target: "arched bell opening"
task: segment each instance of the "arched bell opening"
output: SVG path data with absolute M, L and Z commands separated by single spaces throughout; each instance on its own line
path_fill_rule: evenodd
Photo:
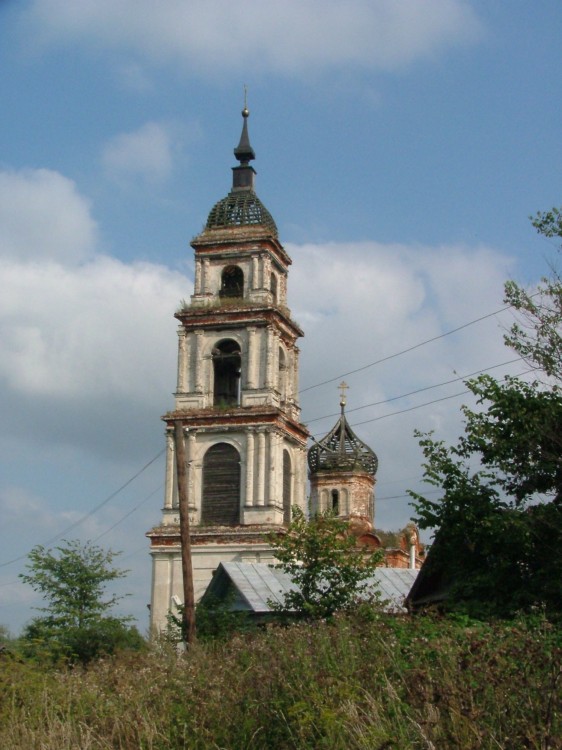
M 242 298 L 244 290 L 244 273 L 238 266 L 232 265 L 224 268 L 221 275 L 221 287 L 219 291 L 219 298 Z
M 235 340 L 227 339 L 218 343 L 212 350 L 213 371 L 214 375 L 213 396 L 213 405 L 218 406 L 235 406 L 240 404 L 241 360 L 241 348 Z
M 240 525 L 240 492 L 241 480 L 240 455 L 236 448 L 227 443 L 218 443 L 209 448 L 205 454 L 203 461 L 202 482 L 202 497 L 201 520 L 202 524 L 229 526 Z

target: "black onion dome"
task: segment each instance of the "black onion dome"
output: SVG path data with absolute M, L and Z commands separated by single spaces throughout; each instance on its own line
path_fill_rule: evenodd
M 262 226 L 275 236 L 279 235 L 274 219 L 253 190 L 233 189 L 225 198 L 215 204 L 209 214 L 206 225 L 206 229 L 220 229 L 228 227 Z
M 362 471 L 375 475 L 378 467 L 378 459 L 374 451 L 370 448 L 357 437 L 347 422 L 342 407 L 342 415 L 332 430 L 323 438 L 312 446 L 308 452 L 308 463 L 311 473 L 319 472 L 324 470 L 337 472 Z

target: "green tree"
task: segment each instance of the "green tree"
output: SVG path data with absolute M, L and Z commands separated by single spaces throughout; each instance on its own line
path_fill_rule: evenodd
M 551 268 L 551 277 L 543 278 L 535 293 L 531 293 L 512 281 L 507 282 L 505 288 L 505 301 L 513 306 L 520 316 L 519 322 L 515 323 L 506 337 L 506 343 L 525 359 L 531 367 L 546 374 L 562 385 L 562 280 L 556 268 Z M 562 210 L 554 208 L 550 211 L 537 214 L 531 221 L 539 233 L 548 238 L 555 238 L 559 241 L 558 250 L 562 249 Z
M 284 611 L 293 611 L 312 619 L 329 618 L 336 612 L 352 608 L 365 593 L 368 587 L 367 579 L 371 578 L 374 568 L 382 561 L 382 553 L 358 547 L 354 536 L 350 533 L 348 524 L 327 512 L 307 520 L 302 510 L 295 506 L 293 510 L 293 518 L 284 535 L 271 535 L 270 540 L 280 568 L 288 574 L 295 585 L 295 589 L 286 594 L 283 604 L 274 608 Z
M 110 610 L 123 597 L 115 595 L 106 596 L 107 585 L 117 579 L 124 577 L 127 573 L 113 567 L 113 561 L 117 554 L 89 543 L 83 545 L 78 541 L 66 541 L 53 551 L 37 545 L 29 555 L 28 572 L 20 575 L 23 581 L 42 594 L 48 605 L 37 608 L 43 615 L 32 620 L 23 631 L 22 638 L 28 654 L 36 654 L 43 651 L 55 658 L 60 657 L 85 663 L 96 657 L 126 647 L 139 648 L 143 640 L 136 629 L 127 625 L 132 618 L 110 616 Z
M 487 374 L 466 382 L 482 409 L 474 410 L 464 407 L 465 432 L 454 446 L 447 446 L 430 435 L 417 433 L 425 456 L 425 478 L 428 483 L 442 489 L 444 495 L 438 501 L 412 492 L 419 527 L 436 529 L 436 544 L 428 562 L 448 583 L 451 605 L 492 614 L 509 614 L 541 604 L 553 613 L 562 611 L 562 485 L 562 281 L 554 270 L 533 295 L 509 280 L 505 287 L 505 299 L 520 316 L 505 337 L 506 344 L 520 354 L 537 373 L 531 384 L 510 376 L 500 383 Z M 533 218 L 534 227 L 546 237 L 562 237 L 562 217 L 558 208 Z

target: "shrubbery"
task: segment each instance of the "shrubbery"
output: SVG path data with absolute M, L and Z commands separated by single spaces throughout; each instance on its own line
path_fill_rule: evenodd
M 164 646 L 139 654 L 126 654 L 92 663 L 87 669 L 41 669 L 34 663 L 0 659 L 0 746 L 14 750 L 109 750 L 158 750 L 222 748 L 252 750 L 264 749 L 367 750 L 430 748 L 437 750 L 559 750 L 562 746 L 561 670 L 562 632 L 540 615 L 492 624 L 457 618 L 362 616 L 361 609 L 352 615 L 335 615 L 329 622 L 299 623 L 192 645 L 185 657 Z

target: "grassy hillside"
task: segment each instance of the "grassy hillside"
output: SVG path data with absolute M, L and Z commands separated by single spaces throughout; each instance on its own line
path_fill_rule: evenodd
M 478 750 L 490 748 L 551 750 L 562 748 L 562 632 L 540 618 L 493 624 L 421 618 L 415 620 L 380 617 L 367 613 L 334 619 L 332 623 L 298 624 L 236 635 L 228 640 L 197 643 L 188 656 L 180 657 L 164 646 L 99 662 L 86 669 L 58 669 L 5 656 L 0 658 L 0 747 L 9 750 L 140 750 L 224 748 L 230 750 L 309 748 L 380 750 L 413 748 Z

